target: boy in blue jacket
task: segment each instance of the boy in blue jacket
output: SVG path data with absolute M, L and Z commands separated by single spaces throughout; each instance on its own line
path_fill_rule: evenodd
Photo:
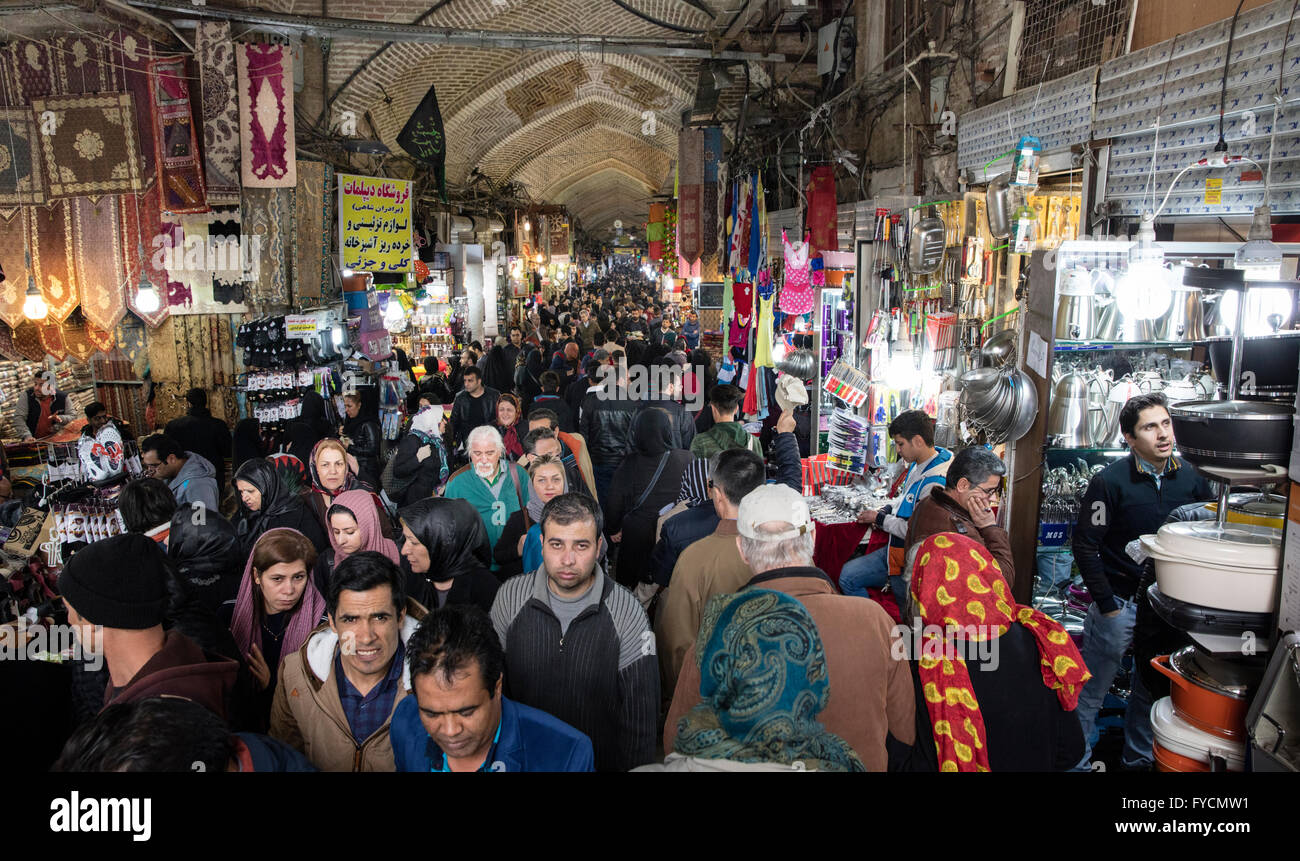
M 391 736 L 397 772 L 593 772 L 595 755 L 589 737 L 541 710 L 506 699 L 502 693 L 504 653 L 489 616 L 475 606 L 449 605 L 427 615 L 406 646 L 413 693 L 399 704 L 391 722 Z

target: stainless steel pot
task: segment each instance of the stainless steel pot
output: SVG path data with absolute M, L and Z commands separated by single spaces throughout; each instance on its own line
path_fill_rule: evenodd
M 1204 313 L 1200 288 L 1181 286 L 1174 289 L 1172 305 L 1169 312 L 1162 320 L 1163 324 L 1158 333 L 1160 340 L 1173 341 L 1199 341 L 1206 339 Z
M 1293 429 L 1294 405 L 1277 402 L 1236 400 L 1232 401 L 1192 401 L 1171 405 L 1169 409 L 1180 453 L 1194 465 L 1234 469 L 1249 469 L 1271 464 L 1286 466 L 1289 462 Z
M 1096 318 L 1093 333 L 1094 339 L 1099 341 L 1110 342 L 1118 340 L 1119 330 L 1119 314 L 1116 301 L 1112 298 L 1107 298 L 1102 300 L 1094 300 L 1094 305 Z

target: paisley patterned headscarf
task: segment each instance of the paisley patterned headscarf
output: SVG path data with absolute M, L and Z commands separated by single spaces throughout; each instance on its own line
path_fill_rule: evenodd
M 801 764 L 808 770 L 854 772 L 866 771 L 863 762 L 842 738 L 825 730 L 816 717 L 829 701 L 829 683 L 823 645 L 814 621 L 800 602 L 781 592 L 749 588 L 741 593 L 715 596 L 705 610 L 696 645 L 701 677 L 700 692 L 703 702 L 681 718 L 674 750 L 682 755 L 755 763 Z
M 1064 710 L 1073 710 L 1090 675 L 1078 649 L 1060 624 L 1032 607 L 1015 604 L 998 564 L 984 545 L 958 533 L 937 533 L 924 541 L 917 552 L 911 591 L 925 625 L 942 627 L 943 636 L 932 630 L 923 632 L 922 654 L 918 660 L 919 675 L 942 771 L 988 771 L 987 733 L 966 662 L 960 657 L 960 649 L 947 649 L 959 632 L 965 641 L 997 640 L 1014 622 L 1023 625 L 1037 641 L 1044 684 L 1055 692 Z

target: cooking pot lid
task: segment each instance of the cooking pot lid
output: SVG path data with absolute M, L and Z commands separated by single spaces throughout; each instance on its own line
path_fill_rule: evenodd
M 1281 558 L 1281 530 L 1270 527 L 1231 523 L 1222 528 L 1212 521 L 1176 522 L 1163 525 L 1157 533 L 1157 542 L 1161 550 L 1167 554 L 1203 562 L 1239 567 L 1260 568 L 1276 568 Z
M 1169 411 L 1173 417 L 1186 416 L 1208 417 L 1224 419 L 1269 420 L 1289 419 L 1294 413 L 1294 406 L 1289 404 L 1261 401 L 1195 401 L 1183 402 L 1173 406 Z
M 1285 497 L 1277 494 L 1248 493 L 1244 494 L 1232 494 L 1229 499 L 1229 511 L 1268 516 L 1277 516 L 1285 513 L 1286 503 Z
M 1175 714 L 1171 697 L 1165 697 L 1154 703 L 1151 712 L 1151 724 L 1157 743 L 1171 752 L 1207 763 L 1211 752 L 1228 760 L 1230 769 L 1242 770 L 1245 760 L 1245 740 L 1233 741 L 1219 737 L 1194 727 Z
M 1217 659 L 1202 651 L 1194 645 L 1189 645 L 1170 655 L 1170 666 L 1188 681 L 1213 692 L 1238 699 L 1245 699 L 1252 688 L 1259 684 L 1263 668 L 1252 667 L 1239 662 Z

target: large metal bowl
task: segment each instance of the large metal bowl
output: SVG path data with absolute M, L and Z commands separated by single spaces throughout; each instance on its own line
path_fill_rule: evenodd
M 1017 371 L 1017 403 L 1007 436 L 1009 442 L 1013 442 L 1026 435 L 1033 425 L 1038 413 L 1038 400 L 1037 391 L 1031 379 L 1022 371 Z

